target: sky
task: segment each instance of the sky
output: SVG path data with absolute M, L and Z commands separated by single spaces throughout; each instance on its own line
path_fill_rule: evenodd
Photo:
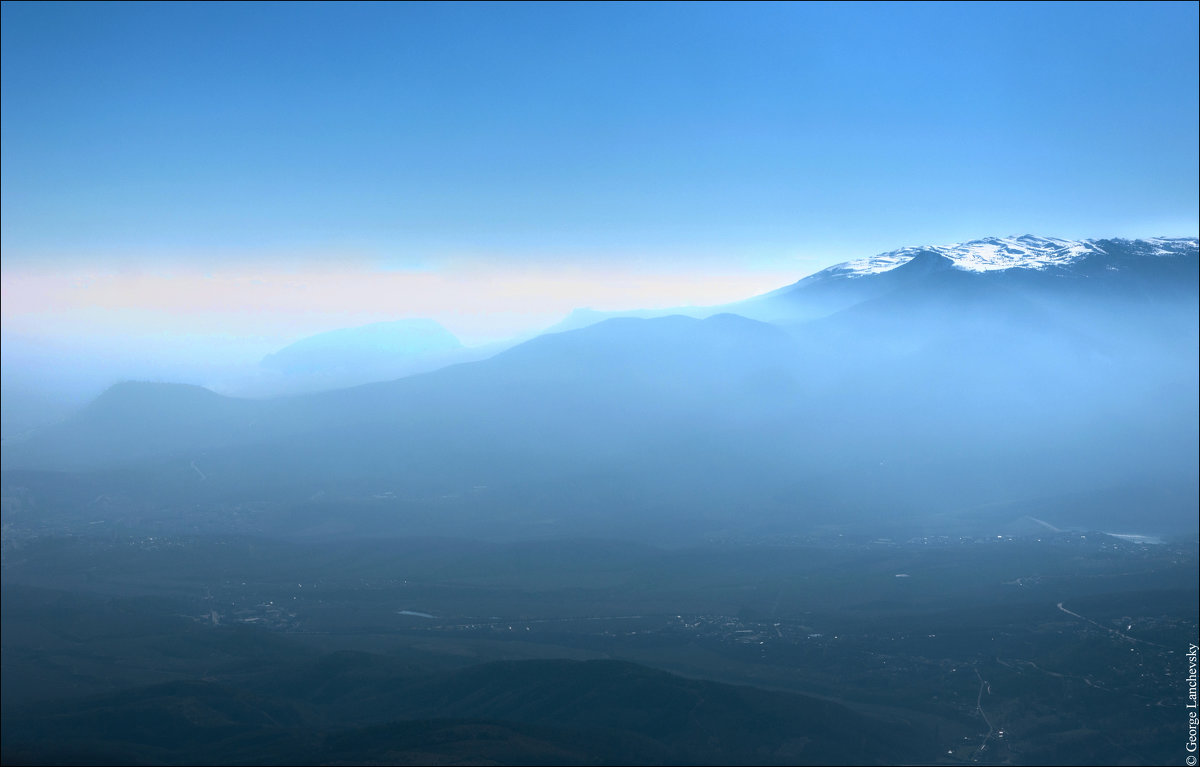
M 388 319 L 432 317 L 471 344 L 546 328 L 575 308 L 624 309 L 724 303 L 777 288 L 834 263 L 901 247 L 1024 233 L 1071 238 L 1196 235 L 1200 208 L 1197 3 L 823 4 L 5 3 L 2 20 L 0 218 L 3 333 L 73 353 L 259 355 L 310 333 Z

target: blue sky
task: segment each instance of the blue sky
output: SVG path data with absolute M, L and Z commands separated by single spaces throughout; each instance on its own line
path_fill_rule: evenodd
M 1199 208 L 1197 3 L 807 4 L 92 4 L 4 3 L 2 30 L 2 244 L 5 279 L 120 273 L 265 275 L 339 269 L 358 274 L 434 272 L 463 282 L 484 274 L 504 292 L 524 276 L 570 275 L 561 287 L 590 283 L 600 293 L 559 296 L 547 317 L 569 304 L 615 305 L 624 273 L 664 289 L 637 293 L 642 303 L 705 302 L 727 284 L 730 290 L 767 290 L 839 261 L 907 245 L 944 244 L 982 236 L 1029 233 L 1072 238 L 1196 234 Z M 5 325 L 24 331 L 54 315 L 52 306 L 34 320 L 6 311 Z M 324 313 L 308 327 L 382 318 Z M 674 275 L 705 292 L 667 289 Z M 228 299 L 214 292 L 212 314 Z

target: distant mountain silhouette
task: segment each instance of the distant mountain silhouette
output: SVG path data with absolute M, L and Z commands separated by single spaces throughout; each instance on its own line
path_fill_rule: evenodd
M 462 345 L 453 335 L 438 323 L 427 319 L 414 319 L 371 324 L 359 327 L 334 330 L 307 337 L 264 357 L 261 364 L 267 368 L 290 374 L 333 373 L 387 368 L 417 357 L 460 349 Z
M 393 379 L 437 369 L 448 365 L 485 358 L 507 346 L 502 344 L 479 348 L 465 348 L 457 338 L 437 322 L 427 319 L 407 319 L 332 330 L 303 338 L 263 358 L 259 365 L 259 374 L 235 380 L 229 384 L 230 390 L 258 395 L 272 395 L 320 391 Z

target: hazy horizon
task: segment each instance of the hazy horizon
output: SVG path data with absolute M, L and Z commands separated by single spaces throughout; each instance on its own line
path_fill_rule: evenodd
M 622 310 L 725 303 L 775 289 L 841 261 L 902 247 L 1026 233 L 1075 239 L 1197 234 L 1197 9 L 1191 4 L 1087 5 L 486 5 L 117 5 L 6 4 L 3 9 L 2 323 L 5 334 L 69 354 L 248 359 L 313 333 L 390 319 L 434 318 L 470 346 L 538 332 L 579 308 Z

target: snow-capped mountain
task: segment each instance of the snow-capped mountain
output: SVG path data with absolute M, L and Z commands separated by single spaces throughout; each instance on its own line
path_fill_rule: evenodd
M 1012 269 L 1042 270 L 1070 265 L 1091 256 L 1115 255 L 1115 249 L 1142 256 L 1171 256 L 1186 255 L 1197 251 L 1197 238 L 1155 238 L 1140 240 L 1092 240 L 1076 241 L 1024 235 L 1016 237 L 990 237 L 948 246 L 930 246 L 908 247 L 839 264 L 824 270 L 824 274 L 854 278 L 883 273 L 907 263 L 917 256 L 926 253 L 938 254 L 950 260 L 955 268 L 973 272 L 983 272 Z
M 1195 296 L 1199 244 L 1197 238 L 1103 239 L 1076 241 L 1027 235 L 1015 237 L 989 237 L 955 245 L 907 247 L 835 265 L 775 291 L 730 306 L 723 309 L 764 321 L 792 324 L 814 320 L 884 296 L 931 290 L 921 301 L 997 291 L 1038 295 L 1041 301 L 1055 303 L 1065 296 L 1064 291 L 1096 298 L 1117 293 L 1134 293 L 1161 298 L 1166 294 Z
M 646 318 L 679 315 L 702 318 L 722 313 L 736 314 L 761 321 L 794 324 L 827 316 L 900 289 L 935 288 L 950 296 L 968 283 L 983 282 L 996 289 L 1002 283 L 1025 290 L 1061 290 L 1066 282 L 1076 282 L 1074 289 L 1134 290 L 1149 294 L 1173 284 L 1174 290 L 1195 293 L 1195 273 L 1200 242 L 1196 237 L 1170 238 L 1069 240 L 1028 235 L 1005 237 L 988 237 L 948 246 L 910 246 L 837 264 L 765 294 L 718 306 L 679 306 L 665 309 L 600 312 L 580 309 L 547 332 L 573 330 L 618 317 Z M 1159 283 L 1147 293 L 1146 280 Z M 940 284 L 948 280 L 956 281 L 956 287 Z

